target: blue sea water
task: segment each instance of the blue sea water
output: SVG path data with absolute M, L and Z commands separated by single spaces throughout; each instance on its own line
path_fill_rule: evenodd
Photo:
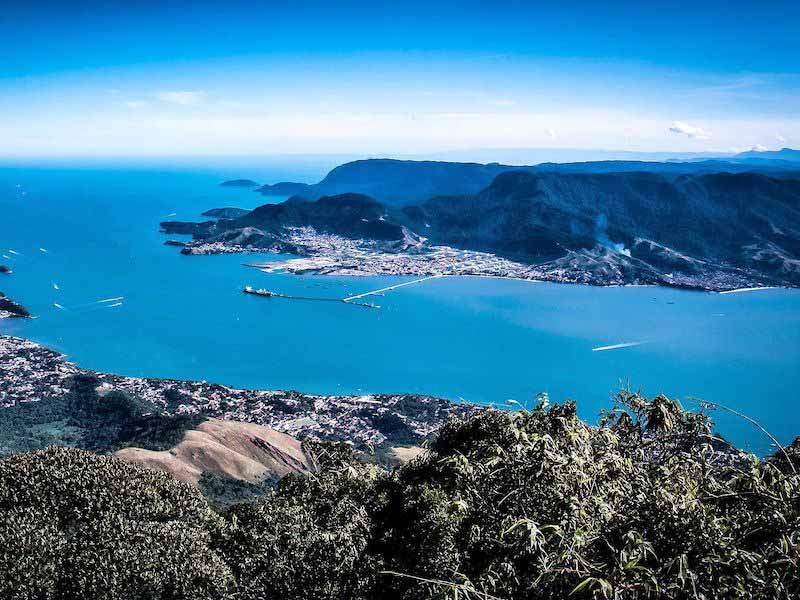
M 576 399 L 582 417 L 593 421 L 623 383 L 651 395 L 663 392 L 693 407 L 692 396 L 722 403 L 754 417 L 784 444 L 800 434 L 800 291 L 774 290 L 724 295 L 648 287 L 606 288 L 475 278 L 446 278 L 405 287 L 372 299 L 383 308 L 372 310 L 336 303 L 294 301 L 246 296 L 240 290 L 247 284 L 296 295 L 337 298 L 398 283 L 404 279 L 271 275 L 241 265 L 242 261 L 275 259 L 265 255 L 182 256 L 157 230 L 160 219 L 196 219 L 204 209 L 221 206 L 255 207 L 266 200 L 251 190 L 219 187 L 224 177 L 250 177 L 264 181 L 317 179 L 323 170 L 255 169 L 228 172 L 187 168 L 51 167 L 0 169 L 0 250 L 15 273 L 0 278 L 0 289 L 27 306 L 39 318 L 1 322 L 0 332 L 27 337 L 63 352 L 80 366 L 127 375 L 208 380 L 238 387 L 299 390 L 316 393 L 416 392 L 481 403 L 530 402 L 537 392 L 548 391 L 552 400 Z M 723 411 L 714 415 L 720 431 L 735 442 L 761 453 L 768 449 L 767 441 L 750 423 Z M 594 352 L 593 348 L 633 342 L 641 345 Z M 124 296 L 121 307 L 96 301 Z

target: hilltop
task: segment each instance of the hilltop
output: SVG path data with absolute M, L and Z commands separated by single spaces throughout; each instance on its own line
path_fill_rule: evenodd
M 203 474 L 207 473 L 251 483 L 258 483 L 270 477 L 282 477 L 291 473 L 310 473 L 314 468 L 302 449 L 301 443 L 296 439 L 266 427 L 248 423 L 221 420 L 212 418 L 204 421 L 195 428 L 187 431 L 179 443 L 167 450 L 152 450 L 135 447 L 129 447 L 118 450 L 114 455 L 125 460 L 167 472 L 180 481 L 198 484 Z
M 259 191 L 267 195 L 290 194 L 313 200 L 326 196 L 354 193 L 372 197 L 387 205 L 399 206 L 421 202 L 433 196 L 443 194 L 465 194 L 476 193 L 485 187 L 499 174 L 505 171 L 528 168 L 496 164 L 463 163 L 432 161 L 420 161 L 385 159 L 368 159 L 346 163 L 335 168 L 316 185 L 285 183 L 262 187 Z

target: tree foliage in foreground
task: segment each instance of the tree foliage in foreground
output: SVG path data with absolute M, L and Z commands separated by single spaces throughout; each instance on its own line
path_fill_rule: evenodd
M 800 598 L 800 448 L 791 448 L 768 461 L 747 460 L 710 435 L 710 421 L 704 413 L 688 413 L 662 395 L 652 401 L 623 392 L 620 409 L 606 414 L 599 426 L 589 426 L 577 419 L 574 403 L 517 412 L 491 411 L 444 426 L 425 455 L 388 474 L 356 461 L 346 445 L 311 445 L 321 469 L 310 477 L 289 476 L 263 501 L 236 506 L 220 518 L 194 489 L 138 467 L 77 451 L 51 450 L 0 461 L 0 598 L 186 598 L 277 599 L 594 598 Z
M 229 569 L 210 546 L 212 534 L 227 524 L 209 508 L 200 492 L 189 485 L 176 482 L 166 474 L 147 470 L 133 464 L 75 449 L 55 448 L 16 456 L 0 462 L 0 599 L 100 599 L 117 600 L 167 598 L 225 598 L 234 585 Z

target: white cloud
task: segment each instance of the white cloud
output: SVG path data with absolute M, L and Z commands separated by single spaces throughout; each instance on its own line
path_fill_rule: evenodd
M 551 139 L 557 139 L 558 135 L 556 131 L 552 128 L 548 128 L 547 131 L 547 132 Z
M 708 140 L 711 136 L 710 132 L 708 132 L 700 128 L 681 121 L 674 121 L 669 128 L 669 131 L 678 134 L 685 135 L 690 138 L 701 140 Z
M 199 103 L 204 99 L 205 93 L 201 91 L 163 91 L 155 93 L 155 97 L 161 101 L 181 105 L 190 105 Z
M 778 133 L 775 134 L 775 138 L 779 143 L 783 144 L 787 142 L 786 138 L 782 135 Z
M 764 152 L 768 150 L 769 149 L 765 146 L 758 144 L 756 144 L 750 148 L 751 151 L 756 152 Z

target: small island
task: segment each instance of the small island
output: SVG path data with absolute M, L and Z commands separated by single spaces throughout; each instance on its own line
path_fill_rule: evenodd
M 235 179 L 233 180 L 228 180 L 221 183 L 220 186 L 225 187 L 234 187 L 249 188 L 256 187 L 260 184 L 252 180 L 248 179 Z
M 8 274 L 12 273 L 12 269 L 6 265 L 4 265 L 0 264 L 0 273 L 3 273 Z

